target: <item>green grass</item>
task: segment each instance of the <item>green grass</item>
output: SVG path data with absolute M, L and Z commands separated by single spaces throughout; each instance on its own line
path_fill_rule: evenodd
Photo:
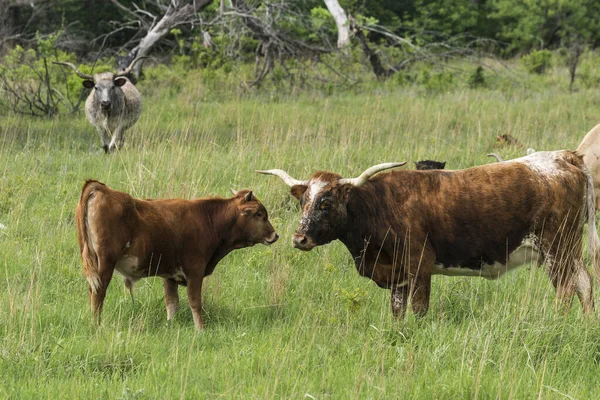
M 417 89 L 385 88 L 368 93 L 326 96 L 305 94 L 274 99 L 263 95 L 206 102 L 200 89 L 189 88 L 176 95 L 147 98 L 140 122 L 126 133 L 126 149 L 109 157 L 100 152 L 100 140 L 83 115 L 49 121 L 7 117 L 0 118 L 0 222 L 8 227 L 0 233 L 0 398 L 68 398 L 147 399 L 178 398 L 427 398 L 600 398 L 600 326 L 597 315 L 585 318 L 576 299 L 567 316 L 555 309 L 555 292 L 543 270 L 528 266 L 495 282 L 477 278 L 434 277 L 430 312 L 420 321 L 411 315 L 403 322 L 393 321 L 388 292 L 356 274 L 350 255 L 339 241 L 305 254 L 290 247 L 290 237 L 301 214 L 287 188 L 279 179 L 255 174 L 254 169 L 282 168 L 301 180 L 320 168 L 355 177 L 373 163 L 431 158 L 448 162 L 446 168 L 455 169 L 491 162 L 484 154 L 494 150 L 509 158 L 524 155 L 525 148 L 494 149 L 495 136 L 509 132 L 527 146 L 542 150 L 575 148 L 586 132 L 599 121 L 600 93 L 592 88 L 570 95 L 561 90 L 463 91 L 434 95 Z M 141 280 L 136 287 L 136 300 L 133 304 L 117 274 L 111 283 L 100 328 L 93 326 L 72 217 L 84 179 L 93 178 L 138 197 L 172 197 L 229 196 L 230 188 L 252 188 L 266 206 L 282 240 L 270 247 L 259 246 L 234 252 L 223 260 L 205 283 L 203 294 L 206 330 L 197 335 L 183 288 L 181 310 L 173 322 L 167 325 L 160 279 Z

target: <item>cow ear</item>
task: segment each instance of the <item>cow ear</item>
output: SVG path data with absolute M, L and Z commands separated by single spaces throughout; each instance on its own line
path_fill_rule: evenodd
M 307 186 L 305 185 L 293 185 L 291 189 L 291 194 L 298 200 L 300 200 L 307 189 Z
M 123 77 L 118 77 L 114 79 L 114 82 L 115 86 L 120 87 L 126 84 L 127 82 L 127 78 Z
M 253 195 L 252 191 L 249 191 L 244 197 L 244 201 L 247 202 L 248 202 L 252 201 L 253 197 Z
M 85 88 L 92 89 L 95 85 L 94 81 L 90 80 L 86 80 L 82 81 L 82 84 Z

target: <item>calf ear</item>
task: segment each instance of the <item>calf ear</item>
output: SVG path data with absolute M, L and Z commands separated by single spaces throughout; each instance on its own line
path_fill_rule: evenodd
M 248 202 L 252 201 L 253 197 L 253 195 L 252 191 L 249 191 L 244 197 L 244 201 L 247 202 Z
M 115 86 L 120 87 L 126 84 L 127 83 L 127 79 L 124 77 L 118 77 L 114 79 L 114 82 Z
M 90 89 L 94 87 L 95 85 L 94 81 L 90 80 L 84 80 L 83 82 L 82 80 L 82 85 L 86 88 Z
M 307 186 L 305 185 L 293 185 L 291 189 L 291 194 L 298 200 L 300 200 L 304 193 L 307 189 Z

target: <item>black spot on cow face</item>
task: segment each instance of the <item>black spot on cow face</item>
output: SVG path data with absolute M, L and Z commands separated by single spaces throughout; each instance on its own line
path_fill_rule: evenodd
M 292 238 L 293 247 L 307 251 L 317 246 L 326 244 L 338 238 L 346 225 L 347 217 L 347 196 L 350 186 L 337 184 L 338 178 L 331 180 L 317 177 L 313 177 L 307 185 L 297 185 L 292 187 L 292 195 L 299 199 L 303 214 L 298 228 Z

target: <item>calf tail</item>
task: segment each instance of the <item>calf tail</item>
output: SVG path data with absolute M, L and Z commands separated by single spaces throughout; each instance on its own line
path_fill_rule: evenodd
M 596 228 L 595 209 L 595 195 L 593 179 L 587 167 L 583 164 L 581 168 L 585 175 L 586 179 L 585 202 L 585 209 L 587 210 L 588 228 L 588 242 L 589 252 L 591 256 L 596 280 L 600 283 L 600 239 Z
M 96 294 L 101 284 L 98 268 L 98 258 L 92 238 L 93 234 L 90 230 L 88 220 L 89 202 L 93 197 L 98 187 L 103 184 L 96 181 L 87 180 L 83 187 L 80 199 L 77 207 L 76 218 L 76 222 L 84 272 L 89 284 L 90 290 Z

